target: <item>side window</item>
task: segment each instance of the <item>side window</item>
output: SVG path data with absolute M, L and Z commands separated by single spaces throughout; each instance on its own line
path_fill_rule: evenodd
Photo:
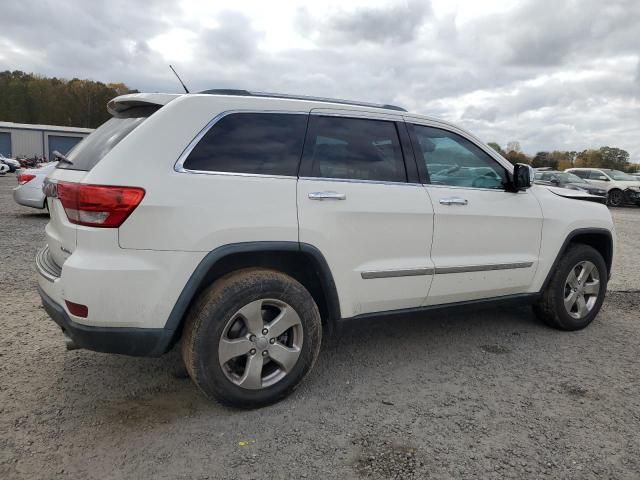
M 605 174 L 597 170 L 591 170 L 589 174 L 589 179 L 596 180 L 601 180 L 605 181 L 608 180 L 608 179 Z
M 413 125 L 417 150 L 417 160 L 424 163 L 431 184 L 492 189 L 503 189 L 507 181 L 507 173 L 501 165 L 473 143 L 461 136 L 445 130 L 425 126 Z
M 575 170 L 570 172 L 583 179 L 585 179 L 589 178 L 589 173 L 591 173 L 587 170 Z
M 407 178 L 399 139 L 395 124 L 388 121 L 311 115 L 304 153 L 305 176 L 342 179 L 406 182 Z
M 262 113 L 235 113 L 224 117 L 214 124 L 193 149 L 182 166 L 186 169 L 205 171 L 297 176 L 298 166 L 302 151 L 308 116 L 300 114 Z

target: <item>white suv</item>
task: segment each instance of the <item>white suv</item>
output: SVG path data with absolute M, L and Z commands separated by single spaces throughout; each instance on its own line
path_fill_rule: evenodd
M 120 96 L 107 104 L 112 117 L 59 162 L 44 187 L 52 217 L 46 228 L 47 244 L 36 256 L 40 291 L 46 311 L 63 329 L 69 346 L 130 355 L 159 356 L 179 342 L 187 369 L 195 383 L 206 394 L 232 406 L 251 407 L 272 403 L 290 393 L 311 369 L 318 355 L 322 336 L 347 320 L 427 314 L 437 308 L 532 303 L 541 320 L 564 331 L 583 328 L 596 317 L 604 298 L 614 250 L 613 224 L 608 210 L 584 192 L 532 185 L 530 168 L 514 166 L 469 133 L 453 125 L 390 106 L 236 91 L 208 91 L 197 95 L 137 94 Z
M 607 200 L 609 205 L 616 207 L 629 203 L 640 205 L 640 179 L 618 170 L 599 168 L 573 168 L 565 170 L 607 191 Z

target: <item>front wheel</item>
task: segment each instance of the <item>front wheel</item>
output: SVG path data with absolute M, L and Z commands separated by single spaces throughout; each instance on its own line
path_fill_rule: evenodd
M 535 313 L 544 323 L 555 328 L 563 330 L 576 330 L 584 328 L 592 322 L 599 312 L 605 297 L 608 278 L 608 271 L 602 255 L 592 247 L 584 244 L 574 244 L 569 247 L 559 262 L 552 277 L 544 291 L 541 298 L 534 306 Z
M 229 406 L 251 408 L 267 405 L 282 399 L 296 388 L 311 369 L 319 353 L 322 333 L 320 315 L 312 296 L 298 281 L 280 272 L 263 269 L 248 269 L 232 273 L 218 280 L 203 293 L 188 316 L 182 341 L 182 353 L 186 368 L 196 385 L 207 395 Z
M 614 207 L 618 207 L 623 205 L 625 200 L 624 195 L 624 194 L 621 190 L 617 189 L 612 189 L 608 194 L 608 203 L 609 205 Z

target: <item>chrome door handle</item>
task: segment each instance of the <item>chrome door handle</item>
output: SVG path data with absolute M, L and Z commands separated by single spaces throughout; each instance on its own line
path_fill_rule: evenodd
M 323 191 L 321 192 L 312 192 L 308 194 L 309 199 L 314 200 L 346 200 L 346 194 L 332 191 Z
M 443 205 L 466 205 L 468 204 L 468 200 L 458 197 L 449 197 L 451 198 L 446 198 L 440 199 L 439 203 Z

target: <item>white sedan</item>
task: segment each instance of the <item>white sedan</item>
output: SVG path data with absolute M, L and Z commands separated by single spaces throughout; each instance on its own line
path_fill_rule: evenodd
M 44 180 L 49 174 L 55 170 L 57 162 L 50 162 L 43 165 L 38 168 L 26 169 L 20 171 L 17 176 L 18 182 L 18 186 L 13 191 L 13 195 L 14 199 L 18 204 L 43 210 L 46 206 L 46 198 L 42 189 Z

